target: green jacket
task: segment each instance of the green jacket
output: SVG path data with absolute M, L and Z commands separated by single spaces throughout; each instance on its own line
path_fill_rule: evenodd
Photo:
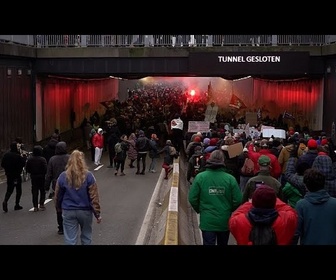
M 303 196 L 298 189 L 293 186 L 289 183 L 287 182 L 283 188 L 282 191 L 284 198 L 291 207 L 295 208 L 297 201 L 303 198 Z
M 188 198 L 190 204 L 195 211 L 200 214 L 200 229 L 203 231 L 229 231 L 228 221 L 233 211 L 237 209 L 240 205 L 242 200 L 242 194 L 235 177 L 225 171 L 224 167 L 214 169 L 208 168 L 204 171 L 196 175 L 189 191 Z

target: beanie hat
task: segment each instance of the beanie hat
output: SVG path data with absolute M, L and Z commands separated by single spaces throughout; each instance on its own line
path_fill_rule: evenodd
M 212 146 L 216 146 L 218 141 L 217 138 L 211 138 L 210 141 L 209 145 Z
M 262 166 L 266 166 L 270 165 L 271 161 L 271 160 L 268 156 L 264 155 L 261 155 L 258 160 L 259 165 Z
M 98 131 L 96 132 L 101 133 L 103 132 L 103 129 L 102 128 L 98 128 Z
M 317 144 L 316 140 L 312 139 L 310 139 L 309 141 L 308 139 L 307 147 L 310 149 L 316 149 L 317 148 Z
M 325 138 L 321 140 L 321 145 L 323 146 L 328 144 L 328 140 Z
M 209 145 L 210 141 L 210 138 L 204 138 L 203 142 L 205 145 Z
M 271 209 L 275 207 L 276 201 L 276 194 L 274 189 L 267 185 L 261 185 L 261 186 L 257 188 L 254 192 L 252 196 L 252 205 L 256 208 L 262 208 Z
M 201 141 L 201 137 L 197 136 L 194 138 L 194 142 L 200 143 Z

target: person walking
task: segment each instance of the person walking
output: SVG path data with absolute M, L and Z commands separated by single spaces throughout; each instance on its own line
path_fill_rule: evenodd
M 115 148 L 115 176 L 117 176 L 120 168 L 121 173 L 120 176 L 125 176 L 124 170 L 125 166 L 126 156 L 127 158 L 127 152 L 129 148 L 129 142 L 127 141 L 127 137 L 128 138 L 126 134 L 123 134 L 120 138 L 118 143 L 116 143 Z
M 43 148 L 39 145 L 34 146 L 32 156 L 28 158 L 26 165 L 26 169 L 29 174 L 30 172 L 31 182 L 32 202 L 33 204 L 34 212 L 41 210 L 45 210 L 44 204 L 46 195 L 45 186 L 45 176 L 47 172 L 47 160 L 43 156 Z
M 159 137 L 158 139 L 157 134 L 154 133 L 150 135 L 152 136 L 151 137 L 150 142 L 151 148 L 149 152 L 149 157 L 151 160 L 148 172 L 154 173 L 156 172 L 156 168 L 158 159 L 160 156 L 158 153 L 158 145 Z
M 97 132 L 94 128 L 92 128 L 89 135 L 90 147 L 90 151 L 91 161 L 94 162 L 95 160 L 95 148 L 93 144 L 93 140 L 94 136 Z
M 108 129 L 107 133 L 108 137 L 107 139 L 108 149 L 109 161 L 110 165 L 106 167 L 111 168 L 116 167 L 115 156 L 116 158 L 115 147 L 114 149 L 115 146 L 119 141 L 122 134 L 117 124 L 117 120 L 114 118 L 112 118 L 108 125 Z
M 297 213 L 293 208 L 278 198 L 274 189 L 266 185 L 262 185 L 253 192 L 252 201 L 247 201 L 236 209 L 232 214 L 229 221 L 229 225 L 230 231 L 236 240 L 237 245 L 291 245 L 298 221 Z
M 137 150 L 136 149 L 136 140 L 137 138 L 135 133 L 131 133 L 128 138 L 129 146 L 129 150 L 127 152 L 127 156 L 129 160 L 129 167 L 131 168 L 135 168 L 134 162 L 136 161 L 138 154 Z
M 150 140 L 146 137 L 144 132 L 143 130 L 139 130 L 139 135 L 137 139 L 136 140 L 136 148 L 138 153 L 137 158 L 137 170 L 136 174 L 139 175 L 137 174 L 145 175 L 147 154 L 151 148 L 150 145 Z M 140 171 L 141 161 L 142 163 L 142 169 L 140 173 Z
M 200 214 L 200 230 L 202 231 L 203 245 L 228 245 L 228 242 L 230 234 L 228 222 L 232 212 L 240 206 L 242 198 L 242 194 L 238 184 L 234 176 L 225 171 L 224 156 L 223 152 L 220 150 L 216 150 L 211 153 L 210 157 L 205 166 L 205 170 L 197 174 L 193 181 L 188 194 L 188 200 L 194 210 Z
M 58 141 L 59 138 L 57 134 L 55 133 L 53 133 L 50 139 L 43 149 L 43 155 L 46 159 L 47 163 L 49 162 L 50 158 L 54 155 L 55 155 L 56 144 L 60 141 Z
M 308 245 L 336 245 L 336 199 L 329 194 L 326 188 L 325 175 L 319 170 L 315 168 L 311 168 L 306 170 L 303 177 L 303 181 L 308 191 L 304 197 L 296 203 L 295 208 L 298 214 L 298 223 L 294 238 L 293 239 L 293 244 Z
M 24 208 L 20 204 L 22 193 L 22 181 L 21 174 L 24 167 L 26 163 L 26 157 L 20 155 L 18 148 L 17 142 L 12 142 L 10 145 L 10 151 L 5 153 L 2 159 L 1 165 L 4 169 L 7 180 L 7 188 L 4 199 L 2 204 L 3 210 L 6 214 L 8 211 L 8 202 L 15 188 L 16 192 L 15 203 L 14 210 L 20 210 Z
M 103 130 L 102 128 L 98 128 L 97 133 L 93 135 L 93 139 L 92 141 L 94 149 L 95 147 L 95 152 L 94 163 L 96 166 L 100 166 L 101 164 L 100 160 L 101 160 L 102 155 L 104 147 L 104 141 Z
M 56 182 L 55 195 L 55 203 L 57 212 L 62 213 L 63 220 L 64 238 L 65 244 L 70 245 L 75 245 L 79 242 L 78 237 L 80 237 L 80 245 L 91 245 L 92 241 L 92 231 L 93 215 L 96 219 L 97 223 L 100 223 L 102 219 L 98 188 L 96 180 L 92 172 L 89 171 L 85 160 L 84 153 L 78 150 L 74 150 L 70 156 L 65 171 L 62 172 Z
M 243 193 L 243 197 L 242 202 L 244 203 L 248 201 L 248 200 L 252 198 L 252 195 L 256 188 L 260 185 L 267 185 L 271 187 L 276 191 L 277 197 L 279 197 L 282 201 L 283 199 L 283 195 L 280 181 L 272 176 L 271 173 L 271 159 L 266 155 L 261 155 L 258 160 L 259 170 L 259 172 L 254 176 L 250 178 L 247 182 Z
M 45 180 L 45 187 L 46 191 L 50 191 L 50 186 L 51 184 L 52 191 L 49 196 L 49 198 L 53 198 L 55 193 L 56 182 L 59 175 L 64 171 L 69 158 L 69 154 L 67 152 L 67 147 L 66 142 L 62 141 L 56 144 L 55 155 L 51 157 L 48 163 L 47 170 L 47 172 Z M 62 235 L 63 233 L 63 223 L 62 214 L 56 211 L 57 217 L 58 230 L 58 234 Z
M 164 168 L 165 172 L 165 176 L 164 179 L 167 180 L 168 180 L 168 176 L 173 167 L 174 158 L 177 158 L 178 156 L 175 148 L 172 144 L 171 140 L 167 139 L 169 140 L 166 140 L 166 144 L 159 152 L 158 150 L 158 155 L 164 154 L 162 168 Z M 175 155 L 174 153 L 175 151 Z
M 179 113 L 176 113 L 170 123 L 170 127 L 172 135 L 172 141 L 173 145 L 178 153 L 184 152 L 184 146 L 183 142 L 184 138 L 183 131 L 184 133 L 184 123 Z

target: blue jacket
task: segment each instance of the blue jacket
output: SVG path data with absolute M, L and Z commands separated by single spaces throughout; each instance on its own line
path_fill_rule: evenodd
M 98 191 L 96 180 L 92 172 L 88 171 L 86 178 L 81 187 L 77 189 L 69 185 L 66 179 L 66 173 L 67 172 L 63 171 L 58 178 L 56 185 L 55 194 L 55 203 L 57 212 L 61 212 L 62 209 L 69 210 L 87 210 L 92 211 L 96 218 L 100 217 L 100 207 Z
M 336 198 L 331 197 L 325 189 L 314 192 L 308 192 L 302 199 L 297 202 L 295 208 L 298 214 L 298 226 L 294 238 L 294 242 L 296 245 L 300 237 L 300 245 L 336 245 Z

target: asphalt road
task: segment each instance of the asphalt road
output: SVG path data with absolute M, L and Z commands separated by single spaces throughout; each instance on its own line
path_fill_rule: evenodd
M 97 170 L 94 170 L 95 166 L 87 153 L 86 157 L 91 171 L 93 171 L 98 183 L 102 213 L 102 220 L 101 224 L 93 223 L 93 245 L 135 245 L 147 211 L 147 209 L 161 172 L 153 173 L 147 173 L 144 175 L 135 175 L 136 169 L 131 169 L 126 164 L 125 171 L 126 176 L 114 176 L 115 169 L 107 168 L 108 162 L 108 154 L 104 151 L 102 160 L 103 166 Z M 32 199 L 30 181 L 23 183 L 23 192 L 21 200 L 22 210 L 14 211 L 15 190 L 10 199 L 8 205 L 9 213 L 4 213 L 1 208 L 0 219 L 0 245 L 64 245 L 63 235 L 58 235 L 57 231 L 56 212 L 53 204 L 53 200 L 46 199 L 46 211 L 32 212 Z M 0 183 L 0 198 L 2 203 L 6 190 L 6 183 Z M 161 161 L 157 162 L 161 167 Z
M 126 163 L 125 172 L 126 176 L 114 176 L 115 169 L 107 168 L 109 162 L 107 152 L 104 151 L 102 160 L 103 166 L 97 168 L 90 159 L 90 155 L 86 152 L 86 157 L 89 169 L 93 171 L 98 183 L 102 213 L 102 221 L 99 225 L 93 220 L 93 245 L 154 245 L 157 239 L 156 232 L 163 229 L 156 229 L 161 212 L 159 202 L 163 202 L 165 195 L 170 187 L 170 180 L 162 180 L 161 169 L 157 167 L 157 173 L 147 173 L 143 175 L 135 175 L 136 169 L 130 169 Z M 0 245 L 64 245 L 63 235 L 57 235 L 56 213 L 52 199 L 46 199 L 46 211 L 33 212 L 32 199 L 30 181 L 23 183 L 23 192 L 21 200 L 22 210 L 14 211 L 15 190 L 10 199 L 8 205 L 9 213 L 0 212 Z M 194 219 L 190 218 L 189 221 L 179 221 L 179 226 L 196 238 L 188 238 L 188 245 L 202 245 L 198 227 L 199 217 L 188 205 L 190 214 Z M 179 187 L 187 194 L 189 187 L 185 179 L 186 166 L 181 166 Z M 6 183 L 0 181 L 0 198 L 2 203 L 6 190 Z M 230 235 L 229 245 L 236 245 L 235 239 Z M 152 214 L 154 218 L 148 224 L 148 217 Z M 158 162 L 158 167 L 162 165 L 163 157 Z M 149 165 L 149 158 L 147 158 L 147 168 Z M 192 227 L 196 230 L 191 232 Z M 179 163 L 183 165 L 183 161 Z

